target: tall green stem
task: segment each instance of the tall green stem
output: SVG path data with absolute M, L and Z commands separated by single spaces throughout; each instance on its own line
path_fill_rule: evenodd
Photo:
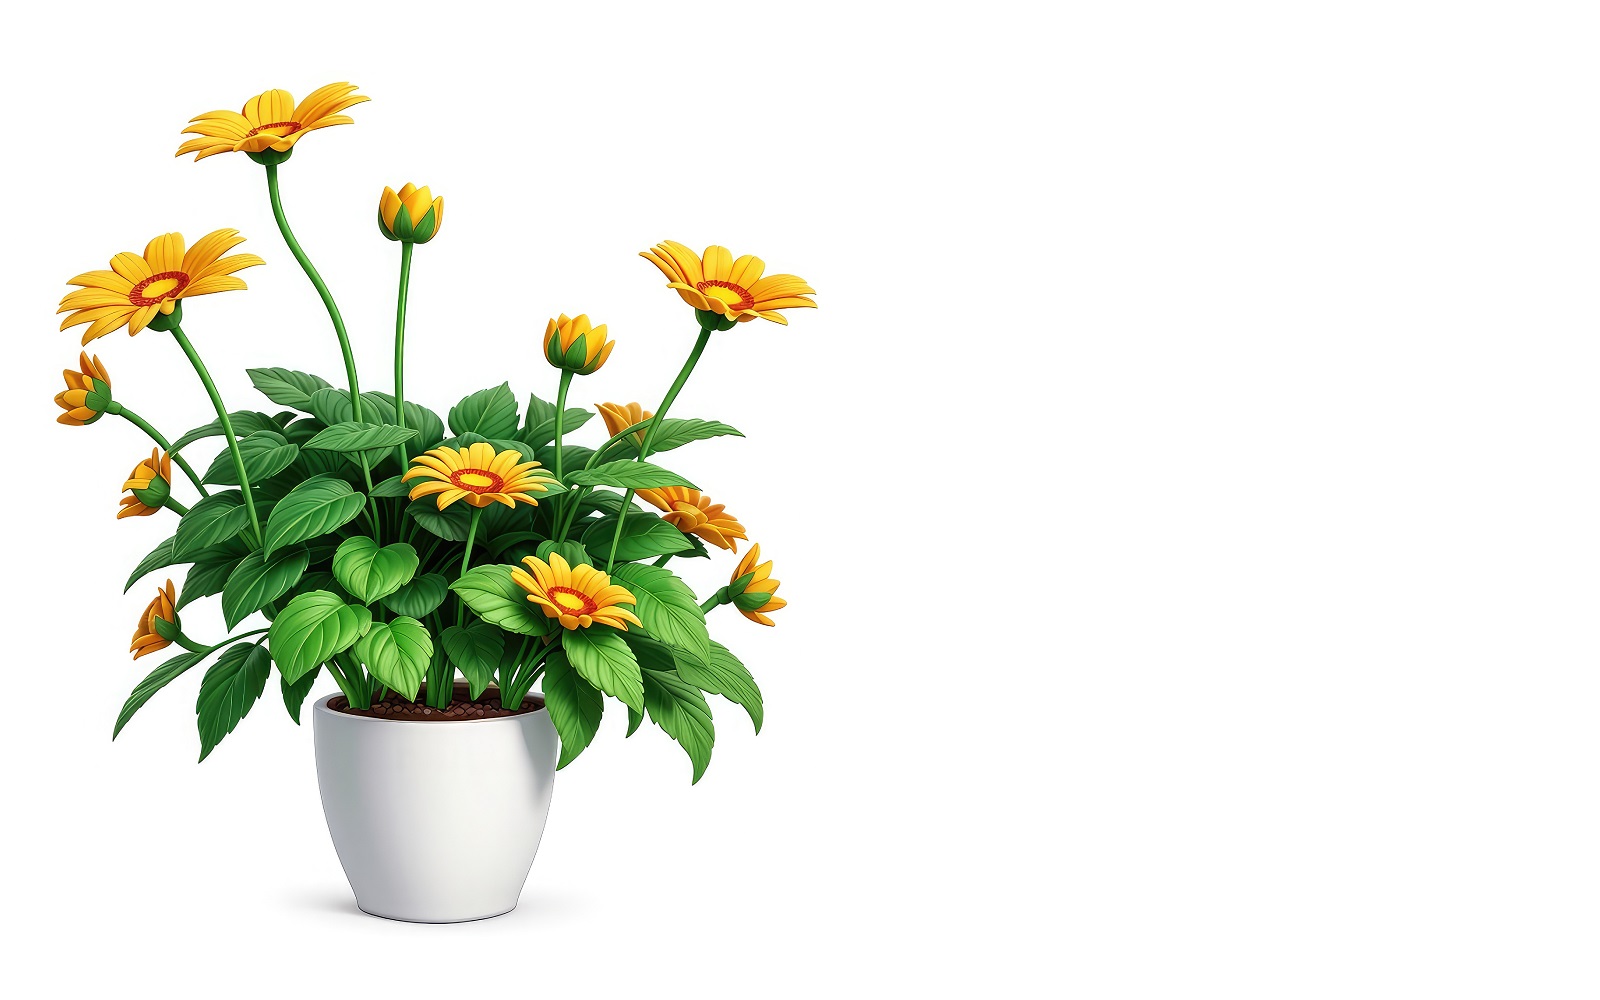
M 475 506 L 472 513 L 468 535 L 466 539 L 460 570 L 460 574 L 465 574 L 468 568 L 477 530 L 483 509 Z M 458 626 L 465 626 L 465 600 L 461 600 L 458 607 Z
M 555 456 L 554 474 L 557 480 L 561 482 L 563 471 L 563 430 L 565 405 L 573 375 L 570 370 L 562 369 L 556 403 L 554 440 Z
M 242 456 L 227 409 L 205 365 L 179 325 L 173 324 L 170 331 L 197 372 L 217 412 L 224 436 L 231 454 L 256 541 L 259 545 L 264 538 L 255 506 L 251 487 Z
M 411 264 L 414 244 L 402 241 L 401 246 L 401 258 L 396 315 L 394 358 L 394 392 L 398 426 L 403 429 L 407 426 L 404 405 L 404 348 L 408 290 Z M 405 442 L 396 445 L 402 475 L 406 470 L 408 459 Z
M 685 384 L 709 342 L 712 331 L 708 328 L 702 327 L 698 338 L 686 361 L 651 420 L 645 432 L 645 437 L 639 448 L 638 460 L 642 461 L 647 458 L 656 432 L 670 407 Z M 631 488 L 626 491 L 622 505 L 619 511 L 617 525 L 607 563 L 607 573 L 611 572 L 614 565 L 616 552 L 623 534 L 625 520 L 635 491 Z
M 165 452 L 173 459 L 186 474 L 202 497 L 209 495 L 199 476 L 181 455 L 172 453 L 171 445 L 154 427 L 133 411 L 117 403 L 115 408 L 107 411 L 122 417 L 143 431 Z

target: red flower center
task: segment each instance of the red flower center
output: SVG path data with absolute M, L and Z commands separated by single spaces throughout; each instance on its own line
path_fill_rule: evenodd
M 302 126 L 300 123 L 292 121 L 283 121 L 264 124 L 254 127 L 247 133 L 247 137 L 251 137 L 269 129 L 284 128 L 288 130 L 285 135 L 292 134 L 300 130 Z
M 176 298 L 190 282 L 190 277 L 187 273 L 179 271 L 164 271 L 141 280 L 129 291 L 129 302 L 136 306 L 146 306 L 157 305 L 166 299 Z M 158 286 L 154 294 L 148 296 L 144 293 L 153 286 Z M 173 282 L 170 288 L 161 284 L 165 282 Z
M 451 472 L 450 479 L 453 485 L 477 495 L 499 491 L 505 482 L 500 476 L 486 470 L 466 468 Z
M 548 594 L 552 601 L 565 611 L 575 616 L 592 615 L 599 608 L 591 596 L 572 588 L 561 586 L 548 587 Z
M 750 308 L 753 304 L 753 297 L 749 291 L 741 286 L 730 282 L 718 280 L 705 280 L 697 283 L 696 287 L 700 292 L 718 299 L 727 304 L 730 308 L 742 310 Z

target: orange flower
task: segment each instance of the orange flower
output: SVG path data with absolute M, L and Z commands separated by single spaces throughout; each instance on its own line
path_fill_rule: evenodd
M 225 110 L 212 111 L 195 116 L 183 131 L 201 136 L 183 143 L 175 155 L 180 156 L 193 152 L 196 160 L 224 152 L 237 151 L 260 154 L 269 150 L 286 155 L 298 141 L 311 131 L 330 126 L 353 123 L 353 119 L 339 112 L 371 98 L 353 93 L 357 85 L 342 82 L 327 85 L 313 92 L 296 105 L 290 92 L 283 90 L 267 91 L 245 102 L 241 113 Z
M 67 388 L 54 397 L 56 404 L 65 411 L 56 418 L 59 423 L 75 426 L 83 426 L 98 420 L 112 403 L 111 384 L 107 371 L 96 355 L 93 359 L 85 352 L 80 352 L 80 371 L 63 370 L 63 377 Z
M 524 557 L 523 563 L 531 574 L 516 566 L 511 569 L 512 580 L 522 589 L 528 592 L 527 600 L 540 606 L 547 616 L 556 619 L 566 629 L 586 628 L 597 622 L 626 631 L 628 623 L 642 626 L 642 622 L 631 612 L 619 605 L 636 603 L 635 596 L 625 588 L 611 583 L 609 575 L 591 565 L 570 566 L 559 553 L 551 552 L 548 563 L 533 556 Z
M 762 277 L 765 265 L 759 258 L 747 255 L 734 259 L 726 247 L 708 246 L 702 259 L 681 243 L 666 241 L 640 254 L 655 264 L 669 280 L 669 287 L 677 290 L 683 300 L 699 311 L 712 313 L 730 322 L 746 322 L 757 317 L 788 325 L 779 310 L 798 307 L 815 307 L 815 302 L 806 296 L 815 291 L 799 277 L 785 274 Z
M 171 457 L 153 448 L 150 458 L 142 461 L 134 469 L 122 488 L 130 493 L 119 501 L 122 508 L 117 515 L 118 519 L 130 516 L 147 516 L 161 509 L 170 493 L 171 471 Z
M 174 607 L 176 598 L 173 582 L 169 579 L 142 614 L 130 647 L 134 660 L 167 647 L 173 640 L 162 637 L 156 624 L 158 619 L 172 625 L 177 624 L 177 614 Z
M 708 498 L 697 490 L 680 487 L 642 488 L 637 490 L 637 495 L 666 512 L 662 517 L 683 533 L 695 535 L 721 548 L 736 552 L 737 539 L 748 539 L 744 528 L 735 518 L 726 514 L 723 504 L 712 504 Z
M 779 610 L 788 602 L 774 593 L 780 585 L 780 580 L 771 578 L 772 561 L 760 563 L 760 546 L 756 543 L 743 557 L 730 582 L 729 591 L 739 612 L 751 621 L 770 626 L 775 624 L 762 612 Z
M 653 417 L 652 411 L 644 410 L 638 402 L 623 404 L 607 402 L 594 404 L 605 424 L 609 436 L 614 436 L 629 427 Z M 642 429 L 632 435 L 635 441 L 642 445 L 646 431 Z

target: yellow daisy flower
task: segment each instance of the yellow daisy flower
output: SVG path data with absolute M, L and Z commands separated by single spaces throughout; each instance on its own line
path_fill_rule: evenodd
M 771 578 L 772 561 L 760 563 L 760 546 L 756 543 L 743 558 L 731 579 L 729 589 L 733 596 L 735 606 L 748 620 L 770 626 L 775 623 L 762 612 L 779 610 L 788 603 L 774 593 L 780 585 L 780 580 Z
M 310 131 L 330 126 L 353 123 L 353 119 L 339 112 L 371 98 L 353 93 L 357 85 L 341 82 L 319 88 L 296 105 L 291 94 L 284 90 L 270 90 L 250 99 L 239 113 L 224 110 L 212 111 L 196 116 L 182 132 L 200 136 L 182 143 L 175 156 L 196 153 L 196 160 L 220 153 L 235 151 L 258 153 L 269 150 L 285 154 Z
M 734 259 L 727 248 L 715 245 L 707 247 L 703 258 L 682 244 L 667 240 L 641 255 L 655 264 L 669 280 L 669 287 L 677 290 L 683 300 L 698 310 L 715 313 L 733 321 L 746 322 L 757 317 L 788 325 L 779 310 L 798 307 L 815 307 L 815 302 L 805 296 L 816 293 L 801 279 L 788 273 L 762 277 L 765 265 L 759 258 L 747 255 Z
M 245 290 L 245 281 L 233 276 L 235 271 L 265 263 L 258 255 L 247 253 L 226 257 L 222 255 L 245 240 L 234 229 L 223 229 L 207 234 L 186 251 L 184 237 L 174 232 L 151 239 L 142 256 L 130 252 L 118 253 L 110 262 L 111 270 L 88 271 L 67 282 L 81 287 L 62 298 L 58 312 L 72 311 L 59 327 L 62 331 L 76 325 L 90 324 L 82 339 L 83 345 L 127 325 L 131 337 L 144 329 L 157 314 L 171 315 L 179 299 L 229 290 Z
M 637 401 L 626 404 L 606 402 L 595 404 L 597 412 L 601 415 L 607 429 L 608 436 L 614 436 L 627 428 L 653 417 L 653 412 L 643 409 Z M 633 438 L 642 445 L 645 433 L 643 429 L 634 433 Z
M 147 516 L 161 509 L 170 492 L 171 474 L 171 457 L 153 448 L 150 458 L 142 461 L 134 468 L 123 487 L 130 495 L 121 498 L 117 519 L 132 516 Z
M 65 411 L 56 418 L 59 423 L 75 426 L 87 425 L 100 418 L 112 401 L 111 384 L 107 371 L 97 356 L 92 358 L 85 352 L 80 352 L 80 371 L 63 370 L 63 377 L 67 388 L 54 397 L 55 403 Z
M 736 552 L 737 539 L 748 539 L 745 529 L 733 516 L 725 513 L 724 504 L 711 504 L 710 499 L 697 490 L 680 487 L 657 488 L 640 488 L 636 494 L 666 512 L 662 517 L 685 534 L 695 535 L 716 546 Z
M 531 574 L 518 567 L 511 569 L 513 581 L 529 593 L 528 600 L 539 605 L 547 616 L 557 619 L 565 629 L 585 628 L 596 622 L 626 631 L 628 623 L 642 626 L 642 622 L 631 612 L 619 605 L 636 603 L 636 599 L 626 588 L 611 584 L 608 574 L 589 565 L 570 567 L 559 553 L 551 552 L 549 564 L 531 555 L 522 561 Z
M 496 453 L 493 446 L 482 441 L 463 448 L 437 448 L 411 459 L 414 467 L 405 473 L 403 480 L 421 476 L 428 480 L 417 485 L 410 491 L 410 499 L 415 500 L 426 495 L 436 495 L 438 509 L 444 510 L 460 499 L 481 508 L 497 501 L 514 508 L 517 501 L 538 505 L 531 493 L 545 492 L 554 479 L 541 471 L 541 462 L 533 461 L 518 464 L 522 454 L 512 449 Z
M 553 366 L 583 375 L 591 374 L 603 366 L 614 349 L 615 343 L 607 339 L 607 326 L 592 327 L 589 318 L 583 313 L 571 319 L 562 313 L 559 318 L 548 321 L 544 342 L 544 348 L 547 359 Z
M 157 630 L 155 623 L 157 619 L 176 624 L 177 616 L 175 609 L 176 594 L 173 582 L 169 579 L 141 615 L 130 648 L 135 660 L 145 655 L 167 647 L 174 640 L 163 638 Z

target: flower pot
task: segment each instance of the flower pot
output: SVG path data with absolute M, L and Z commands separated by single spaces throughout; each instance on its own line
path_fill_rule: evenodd
M 343 695 L 320 698 L 313 711 L 317 774 L 323 808 L 334 845 L 360 909 L 376 916 L 418 922 L 455 922 L 495 916 L 514 909 L 536 853 L 547 816 L 558 754 L 558 736 L 541 699 L 532 697 L 539 709 L 501 717 L 439 721 L 407 721 L 346 713 L 330 706 Z

